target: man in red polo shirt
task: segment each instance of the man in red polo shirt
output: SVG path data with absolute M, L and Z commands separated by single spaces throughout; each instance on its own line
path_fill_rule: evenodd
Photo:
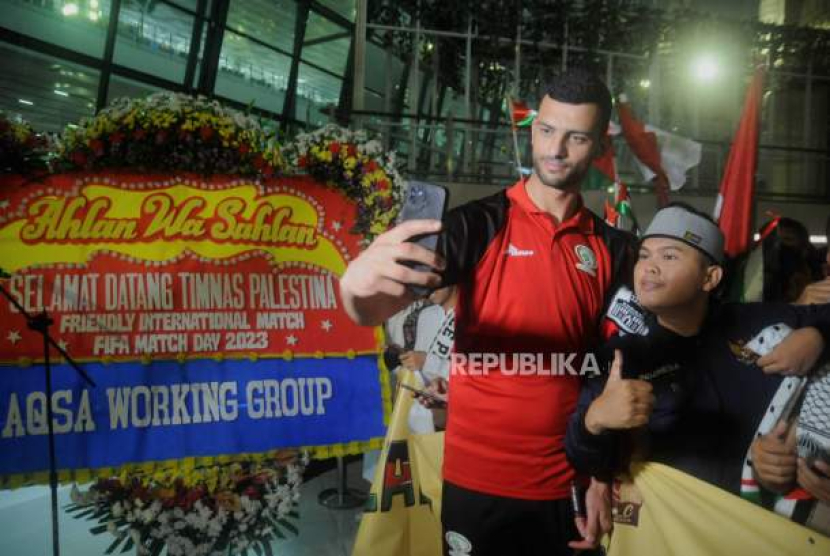
M 427 221 L 407 221 L 377 238 L 347 269 L 340 282 L 344 307 L 357 323 L 375 325 L 413 301 L 407 284 L 435 287 L 459 284 L 454 353 L 449 386 L 450 397 L 444 454 L 442 515 L 445 555 L 570 555 L 570 546 L 590 546 L 599 535 L 598 510 L 589 507 L 589 528 L 583 528 L 583 544 L 572 542 L 579 538 L 570 499 L 570 484 L 578 478 L 566 459 L 563 442 L 568 419 L 575 408 L 580 384 L 577 370 L 599 371 L 584 354 L 600 341 L 599 323 L 606 303 L 631 261 L 632 237 L 609 226 L 583 206 L 579 188 L 595 157 L 600 155 L 611 112 L 611 97 L 605 85 L 591 73 L 576 69 L 556 77 L 548 88 L 532 127 L 533 175 L 500 193 L 453 209 L 442 223 Z M 406 241 L 414 235 L 439 231 L 437 254 Z M 433 272 L 417 272 L 401 262 L 415 261 L 431 266 Z

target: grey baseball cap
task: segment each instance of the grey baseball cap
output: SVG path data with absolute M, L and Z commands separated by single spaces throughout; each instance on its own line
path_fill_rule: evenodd
M 670 206 L 658 211 L 640 240 L 650 237 L 665 237 L 679 240 L 703 252 L 721 266 L 724 262 L 724 236 L 719 227 L 706 218 L 680 206 Z

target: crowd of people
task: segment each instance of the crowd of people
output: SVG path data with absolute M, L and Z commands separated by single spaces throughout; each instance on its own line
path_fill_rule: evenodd
M 640 238 L 614 228 L 584 207 L 579 188 L 594 159 L 602 154 L 613 102 L 606 86 L 592 73 L 578 68 L 558 75 L 546 89 L 532 127 L 533 173 L 501 193 L 453 209 L 442 221 L 408 221 L 381 235 L 350 264 L 340 282 L 344 308 L 357 323 L 377 326 L 417 301 L 412 286 L 429 287 L 439 295 L 450 286 L 452 295 L 436 300 L 445 318 L 452 311 L 454 353 L 466 355 L 564 354 L 581 359 L 595 353 L 601 371 L 584 377 L 553 371 L 554 358 L 536 357 L 534 372 L 517 374 L 500 357 L 498 367 L 482 373 L 470 366 L 475 357 L 443 358 L 441 374 L 426 374 L 429 347 L 402 352 L 400 365 L 420 373 L 430 396 L 420 396 L 426 408 L 446 404 L 442 513 L 445 555 L 570 554 L 576 549 L 592 553 L 602 534 L 611 530 L 610 481 L 636 459 L 663 462 L 739 496 L 748 479 L 775 497 L 799 487 L 811 508 L 830 503 L 830 425 L 802 426 L 828 381 L 830 326 L 830 256 L 812 247 L 805 226 L 784 217 L 764 242 L 764 303 L 738 303 L 725 300 L 724 278 L 729 272 L 722 233 L 710 217 L 681 203 L 661 208 Z M 585 487 L 585 514 L 575 514 L 571 495 L 573 484 Z M 438 249 L 433 252 L 407 240 L 423 234 L 438 234 Z M 799 391 L 783 411 L 773 411 L 773 402 L 786 394 L 783 390 Z M 830 523 L 806 520 L 807 525 L 830 536 Z M 437 332 L 424 334 L 431 344 L 442 334 Z M 412 268 L 411 261 L 428 266 L 427 272 Z

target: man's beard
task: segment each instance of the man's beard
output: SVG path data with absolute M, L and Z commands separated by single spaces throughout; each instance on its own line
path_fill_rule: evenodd
M 565 168 L 570 172 L 564 175 L 555 177 L 544 173 L 544 169 L 541 157 L 534 157 L 533 162 L 533 166 L 534 172 L 542 184 L 548 187 L 563 191 L 572 190 L 579 186 L 589 171 L 590 167 L 589 165 L 582 171 L 578 168 L 569 165 Z

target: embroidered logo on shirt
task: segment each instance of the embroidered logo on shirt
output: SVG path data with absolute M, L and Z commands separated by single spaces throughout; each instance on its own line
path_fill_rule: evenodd
M 760 355 L 749 349 L 743 341 L 739 340 L 735 341 L 729 340 L 728 344 L 731 352 L 741 364 L 750 365 L 755 364 Z
M 580 261 L 576 265 L 577 268 L 593 276 L 596 276 L 597 264 L 597 260 L 593 251 L 587 245 L 580 244 L 575 247 L 576 254 Z
M 510 257 L 529 257 L 534 255 L 534 250 L 523 250 L 516 247 L 512 244 L 510 244 L 505 254 Z

